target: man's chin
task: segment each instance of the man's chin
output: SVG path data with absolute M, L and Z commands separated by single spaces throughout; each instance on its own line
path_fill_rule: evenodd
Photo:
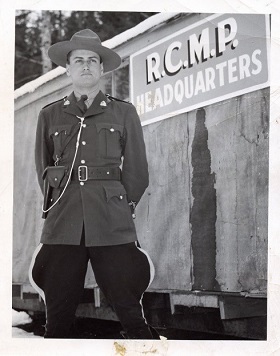
M 83 76 L 79 82 L 80 85 L 93 86 L 95 86 L 97 83 L 96 79 L 95 81 L 94 78 L 91 76 Z

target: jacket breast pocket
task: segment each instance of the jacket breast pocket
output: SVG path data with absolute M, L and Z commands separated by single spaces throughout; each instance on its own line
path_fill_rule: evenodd
M 133 227 L 134 229 L 134 224 L 132 219 L 131 212 L 130 208 L 128 204 L 126 192 L 124 187 L 121 185 L 117 187 L 116 186 L 112 187 L 104 186 L 105 195 L 106 197 L 108 217 L 109 218 L 110 228 L 112 231 L 115 230 L 121 231 L 129 230 Z
M 124 132 L 124 126 L 118 124 L 106 123 L 96 123 L 96 127 L 98 136 L 98 153 L 100 157 L 105 158 L 117 158 L 121 157 L 122 149 L 122 140 Z
M 65 145 L 67 138 L 69 137 L 72 125 L 60 125 L 56 126 L 52 126 L 49 130 L 49 135 L 53 141 L 54 143 L 54 156 L 58 155 L 60 157 L 62 151 Z

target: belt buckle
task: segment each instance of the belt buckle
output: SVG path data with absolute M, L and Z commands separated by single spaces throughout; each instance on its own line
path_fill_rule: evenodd
M 88 180 L 88 167 L 84 165 L 83 166 L 79 166 L 78 169 L 78 177 L 79 181 L 83 182 Z M 84 177 L 85 175 L 85 179 Z

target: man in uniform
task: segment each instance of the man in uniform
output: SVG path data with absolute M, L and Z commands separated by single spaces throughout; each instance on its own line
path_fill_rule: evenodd
M 139 118 L 133 105 L 104 95 L 100 89 L 100 80 L 103 73 L 117 68 L 122 63 L 118 54 L 102 45 L 100 39 L 93 31 L 87 29 L 75 33 L 70 40 L 57 43 L 51 46 L 48 53 L 53 62 L 66 68 L 66 73 L 72 79 L 73 91 L 68 97 L 48 105 L 42 109 L 39 115 L 36 137 L 35 160 L 39 184 L 44 195 L 43 216 L 45 220 L 40 243 L 34 254 L 30 268 L 30 281 L 43 297 L 46 307 L 46 338 L 68 338 L 78 304 L 83 290 L 88 261 L 90 261 L 97 283 L 116 313 L 125 331 L 125 337 L 135 339 L 152 339 L 154 331 L 147 323 L 144 317 L 141 301 L 144 292 L 151 283 L 154 273 L 152 264 L 147 253 L 137 246 L 137 238 L 133 220 L 134 210 L 148 185 L 148 170 L 142 130 Z

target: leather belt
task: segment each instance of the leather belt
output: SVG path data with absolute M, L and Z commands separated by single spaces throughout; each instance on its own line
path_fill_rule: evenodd
M 77 168 L 79 169 L 74 169 L 72 175 L 72 181 L 77 181 L 84 182 L 88 180 L 120 180 L 121 178 L 121 171 L 119 167 L 110 168 L 106 167 L 90 167 L 83 165 L 82 165 Z

